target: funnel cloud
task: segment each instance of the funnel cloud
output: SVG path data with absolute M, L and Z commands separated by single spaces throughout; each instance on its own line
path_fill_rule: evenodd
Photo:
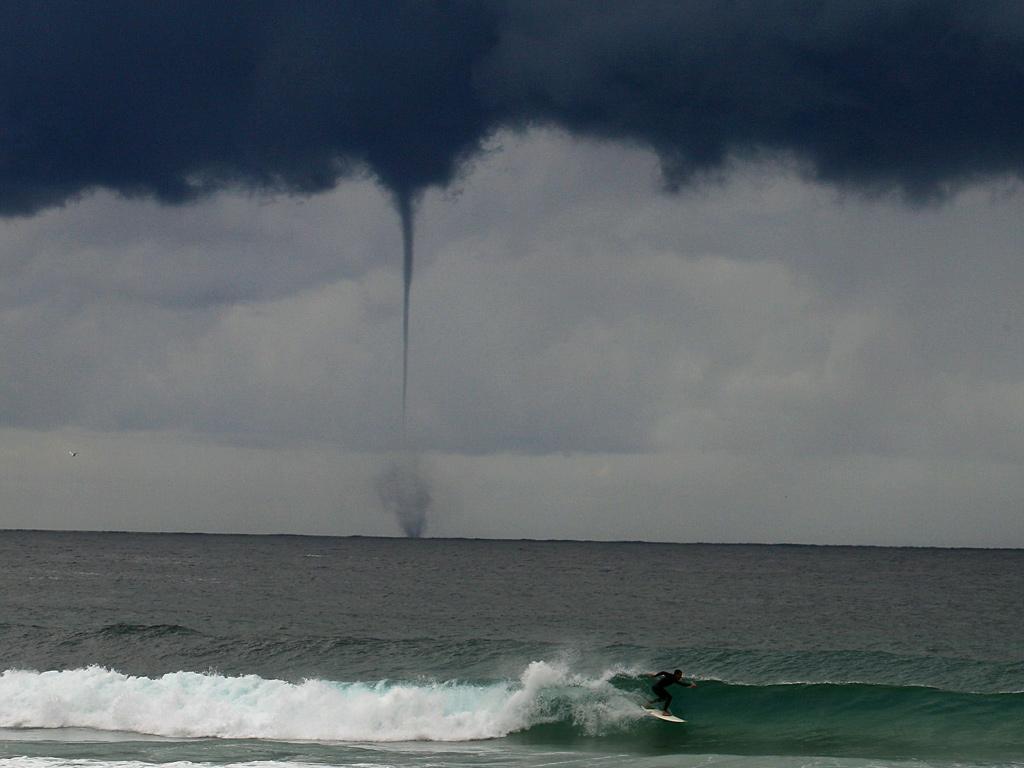
M 410 307 L 410 297 L 413 274 L 413 260 L 415 212 L 414 207 L 414 201 L 407 194 L 396 197 L 396 204 L 399 214 L 401 223 L 403 247 L 403 304 L 402 327 L 402 395 L 401 406 L 403 434 L 405 429 L 406 420 L 408 380 L 409 323 Z

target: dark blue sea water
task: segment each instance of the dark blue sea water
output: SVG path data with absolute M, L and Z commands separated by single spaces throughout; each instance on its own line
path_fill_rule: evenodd
M 362 766 L 818 766 L 844 768 L 1024 764 L 1024 551 L 609 543 L 0 532 L 0 768 L 134 768 Z M 679 667 L 699 685 L 676 690 L 672 708 L 688 723 L 666 724 L 643 714 L 651 672 Z

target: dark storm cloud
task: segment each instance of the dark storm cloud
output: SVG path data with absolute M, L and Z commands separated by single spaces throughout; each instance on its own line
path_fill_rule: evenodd
M 487 136 L 500 127 L 556 126 L 577 134 L 651 147 L 659 154 L 670 187 L 720 167 L 730 156 L 767 151 L 792 154 L 817 178 L 865 189 L 897 188 L 913 198 L 940 193 L 959 183 L 1024 170 L 1024 6 L 1015 3 L 891 2 L 476 2 L 108 2 L 11 2 L 0 5 L 0 213 L 29 214 L 99 186 L 176 203 L 230 185 L 308 193 L 329 189 L 343 176 L 368 169 L 402 202 L 429 185 L 446 186 Z

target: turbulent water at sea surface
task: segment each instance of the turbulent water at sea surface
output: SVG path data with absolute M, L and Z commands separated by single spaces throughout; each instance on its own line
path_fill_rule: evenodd
M 0 768 L 305 768 L 309 766 L 727 766 L 737 768 L 1000 765 L 1024 766 L 1024 551 L 551 542 L 0 532 Z M 682 726 L 646 717 L 639 705 L 649 698 L 647 672 L 678 667 L 699 683 L 696 689 L 674 688 L 673 709 L 689 721 Z

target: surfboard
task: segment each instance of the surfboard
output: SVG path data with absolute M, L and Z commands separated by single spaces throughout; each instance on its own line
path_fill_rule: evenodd
M 658 709 L 653 709 L 645 707 L 642 707 L 645 712 L 651 716 L 667 722 L 682 723 L 688 722 L 685 720 L 670 714 L 668 715 L 664 714 L 662 710 Z

